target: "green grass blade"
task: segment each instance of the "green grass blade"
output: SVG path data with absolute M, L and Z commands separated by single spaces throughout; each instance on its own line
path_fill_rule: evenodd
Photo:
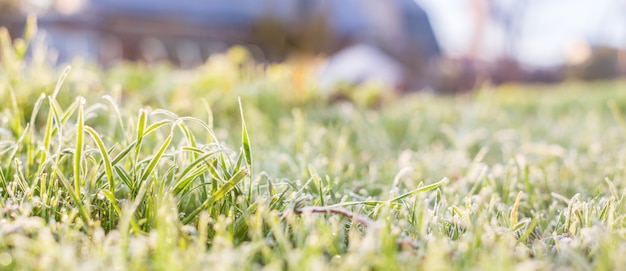
M 174 193 L 175 195 L 179 194 L 181 190 L 185 189 L 189 184 L 192 179 L 186 178 L 185 178 L 189 172 L 199 164 L 206 161 L 208 158 L 217 154 L 225 151 L 225 149 L 215 149 L 217 150 L 212 150 L 203 154 L 203 155 L 199 157 L 191 163 L 184 168 L 180 175 L 181 176 L 179 180 L 177 182 L 174 187 Z
M 152 124 L 146 128 L 143 134 L 143 138 L 144 137 L 150 134 L 156 130 L 157 129 L 167 124 L 171 124 L 173 122 L 169 120 L 164 120 Z
M 114 166 L 117 165 L 121 160 L 127 157 L 131 150 L 135 147 L 136 143 L 134 142 L 130 144 L 114 157 L 111 163 L 113 167 Z
M 244 115 L 243 110 L 242 102 L 239 96 L 238 100 L 241 119 L 242 127 L 242 142 L 243 152 L 247 165 L 249 172 L 250 182 L 248 188 L 247 202 L 250 203 L 251 201 L 252 184 L 253 176 L 252 158 L 250 142 Z
M 447 181 L 447 177 L 438 182 L 425 186 L 416 189 L 403 194 L 396 197 L 388 201 L 391 202 L 395 202 L 401 200 L 410 196 L 416 194 L 429 191 L 435 189 L 439 187 L 445 182 Z
M 53 115 L 53 111 L 50 109 L 47 116 L 46 125 L 44 134 L 43 147 L 41 151 L 40 150 L 39 163 L 39 167 L 37 171 L 37 175 L 41 175 L 43 172 L 51 142 L 53 127 L 53 122 L 54 120 Z
M 174 134 L 170 133 L 163 144 L 161 146 L 157 152 L 151 160 L 147 167 L 144 171 L 140 179 L 141 182 L 145 181 L 155 168 L 159 161 L 171 142 L 173 135 Z
M 101 191 L 103 194 L 111 204 L 113 207 L 113 209 L 118 217 L 121 216 L 121 210 L 118 204 L 114 194 L 109 190 L 105 190 Z
M 122 134 L 126 134 L 126 131 L 122 114 L 116 102 L 112 96 L 108 95 L 104 95 L 103 98 L 105 100 L 109 102 L 115 113 L 119 127 L 121 128 Z
M 117 174 L 119 177 L 130 190 L 134 190 L 135 188 L 134 184 L 131 179 L 128 173 L 122 168 L 118 166 L 114 166 L 114 169 Z
M 518 240 L 525 242 L 530 236 L 537 225 L 539 221 L 537 218 L 533 218 L 531 222 L 529 224 L 524 232 L 520 237 Z
M 79 209 L 79 214 L 85 225 L 84 225 L 86 229 L 93 224 L 89 215 L 90 212 L 87 210 L 87 206 L 81 201 L 80 192 L 77 193 L 72 187 L 70 183 L 59 168 L 54 163 L 54 167 L 53 175 L 57 176 L 62 185 L 70 196 L 75 206 Z
M 79 97 L 78 117 L 77 121 L 76 142 L 74 157 L 74 186 L 76 194 L 80 194 L 81 180 L 81 167 L 83 156 L 83 149 L 84 141 L 83 143 L 84 129 L 84 99 Z
M 142 109 L 139 113 L 137 128 L 136 142 L 137 142 L 135 146 L 135 163 L 137 160 L 138 156 L 143 140 L 145 127 L 146 123 L 147 115 L 146 111 Z
M 27 155 L 27 163 L 30 165 L 34 164 L 35 155 L 35 140 L 36 132 L 35 134 L 36 128 L 35 126 L 36 122 L 36 118 L 41 108 L 41 106 L 46 97 L 46 95 L 42 93 L 36 101 L 33 108 L 29 122 L 31 127 L 28 139 L 26 141 L 28 142 Z M 26 167 L 26 175 L 30 177 L 30 167 Z
M 106 175 L 109 183 L 109 190 L 111 194 L 115 194 L 115 182 L 113 176 L 113 166 L 110 159 L 109 155 L 104 144 L 102 140 L 96 131 L 92 127 L 86 126 L 85 129 L 92 138 L 96 144 L 99 150 L 102 157 Z
M 224 197 L 228 193 L 233 190 L 240 181 L 248 175 L 248 171 L 246 169 L 242 169 L 234 174 L 231 179 L 230 179 L 223 185 L 214 193 L 200 206 L 193 211 L 183 220 L 182 224 L 188 224 L 196 218 L 199 213 L 203 210 L 208 208 L 214 203 L 218 201 Z
M 51 95 L 51 98 L 55 100 L 65 80 L 71 69 L 71 66 L 69 65 L 65 67 L 57 81 L 54 89 Z

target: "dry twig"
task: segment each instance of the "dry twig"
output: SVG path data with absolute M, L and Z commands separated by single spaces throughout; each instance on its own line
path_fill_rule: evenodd
M 295 213 L 300 214 L 306 213 L 337 214 L 345 217 L 357 222 L 365 227 L 369 227 L 373 226 L 375 222 L 367 217 L 354 213 L 344 208 L 336 207 L 310 206 L 297 209 L 295 209 Z M 406 236 L 402 235 L 396 240 L 397 244 L 403 247 L 410 247 L 416 250 L 419 246 L 419 243 L 416 241 Z

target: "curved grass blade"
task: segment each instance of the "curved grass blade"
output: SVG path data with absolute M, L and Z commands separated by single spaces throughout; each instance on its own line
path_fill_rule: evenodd
M 171 132 L 170 133 L 163 144 L 161 146 L 158 151 L 150 162 L 140 178 L 140 181 L 145 181 L 152 172 L 160 160 L 163 154 L 168 147 L 171 142 L 173 136 Z
M 214 203 L 218 201 L 224 197 L 228 193 L 233 190 L 236 186 L 242 179 L 248 175 L 248 171 L 246 169 L 242 169 L 236 173 L 223 185 L 214 193 L 200 206 L 193 211 L 183 220 L 182 224 L 187 224 L 194 220 L 197 215 L 203 210 L 208 208 Z
M 71 65 L 67 65 L 69 66 L 66 66 L 58 79 L 53 92 L 52 93 L 51 97 L 52 99 L 56 99 L 56 97 L 60 91 L 60 89 L 64 82 L 71 69 Z
M 193 174 L 187 178 L 186 175 L 195 167 L 199 164 L 204 161 L 208 158 L 219 153 L 227 151 L 224 149 L 217 149 L 208 152 L 204 154 L 196 159 L 191 163 L 184 168 L 180 176 L 181 177 L 174 187 L 174 194 L 176 195 L 180 193 L 180 191 L 187 187 L 192 180 L 199 175 Z M 208 168 L 204 170 L 205 172 Z M 189 177 L 193 176 L 193 178 Z
M 192 172 L 189 176 L 182 180 L 180 181 L 185 185 L 179 189 L 174 190 L 177 194 L 174 195 L 180 195 L 181 198 L 185 196 L 189 191 L 193 190 L 193 188 L 189 189 L 188 188 L 193 180 L 198 177 L 202 176 L 205 172 L 209 170 L 209 169 L 205 167 L 206 168 L 200 168 Z M 204 187 L 208 186 L 208 184 L 203 182 L 196 187 Z
M 211 142 L 220 145 L 216 135 L 214 133 L 212 124 L 208 124 L 198 118 L 192 117 L 186 116 L 188 117 L 182 117 L 179 119 L 183 120 L 188 121 L 186 120 L 192 121 L 200 125 L 202 128 L 206 130 L 210 137 Z
M 391 202 L 395 202 L 415 194 L 429 191 L 435 189 L 439 187 L 445 182 L 449 179 L 445 178 L 438 182 L 428 185 L 421 187 L 403 194 L 389 200 L 387 201 Z
M 336 207 L 356 205 L 361 205 L 376 206 L 382 204 L 397 205 L 397 201 L 401 200 L 410 196 L 418 193 L 425 192 L 435 189 L 439 187 L 449 179 L 445 178 L 438 182 L 425 186 L 418 188 L 386 201 L 363 201 L 343 202 L 331 205 L 329 206 Z
M 145 129 L 143 135 L 143 137 L 148 136 L 146 135 L 150 134 L 157 129 L 167 124 L 169 124 L 173 122 L 170 120 L 163 120 L 152 124 Z
M 113 177 L 113 167 L 111 163 L 110 158 L 102 140 L 96 131 L 92 127 L 86 126 L 85 130 L 92 138 L 96 144 L 99 150 L 102 157 L 105 170 L 109 184 L 109 190 L 111 194 L 115 194 L 115 183 Z
M 112 166 L 116 166 L 121 160 L 128 156 L 128 155 L 132 149 L 136 146 L 137 142 L 138 141 L 134 141 L 131 143 L 122 150 L 119 154 L 115 156 L 111 162 Z M 171 122 L 172 121 L 166 120 L 165 121 L 161 121 L 153 124 L 148 127 L 143 134 L 145 138 L 145 136 L 151 133 L 162 126 Z M 97 180 L 101 179 L 104 175 L 104 173 L 102 173 L 98 176 Z

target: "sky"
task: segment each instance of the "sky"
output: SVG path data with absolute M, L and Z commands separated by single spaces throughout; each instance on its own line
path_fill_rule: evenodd
M 531 66 L 543 66 L 547 67 L 561 64 L 566 60 L 568 49 L 576 43 L 585 42 L 592 44 L 613 46 L 626 49 L 626 0 L 497 0 L 493 0 L 505 6 L 512 6 L 523 1 L 528 3 L 526 12 L 514 14 L 519 18 L 520 35 L 513 54 L 524 64 Z M 429 14 L 436 35 L 444 52 L 449 55 L 455 57 L 466 55 L 469 50 L 473 29 L 471 6 L 471 0 L 416 0 Z M 487 24 L 480 54 L 486 60 L 492 59 L 504 53 L 507 36 L 498 24 L 492 22 Z

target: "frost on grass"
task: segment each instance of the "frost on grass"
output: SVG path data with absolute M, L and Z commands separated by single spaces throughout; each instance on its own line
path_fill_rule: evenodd
M 230 60 L 227 55 L 216 56 L 196 70 L 180 71 L 161 66 L 122 65 L 103 72 L 76 60 L 67 72 L 34 59 L 27 62 L 3 36 L 0 80 L 0 158 L 0 270 L 344 270 L 367 269 L 381 270 L 488 269 L 502 270 L 579 269 L 615 269 L 625 265 L 624 202 L 626 160 L 624 156 L 626 97 L 622 82 L 559 85 L 553 89 L 485 90 L 462 97 L 436 97 L 425 95 L 397 97 L 384 91 L 375 92 L 376 104 L 359 102 L 359 87 L 340 91 L 353 102 L 333 102 L 332 94 L 320 92 L 307 71 L 280 64 L 264 68 L 246 59 Z

